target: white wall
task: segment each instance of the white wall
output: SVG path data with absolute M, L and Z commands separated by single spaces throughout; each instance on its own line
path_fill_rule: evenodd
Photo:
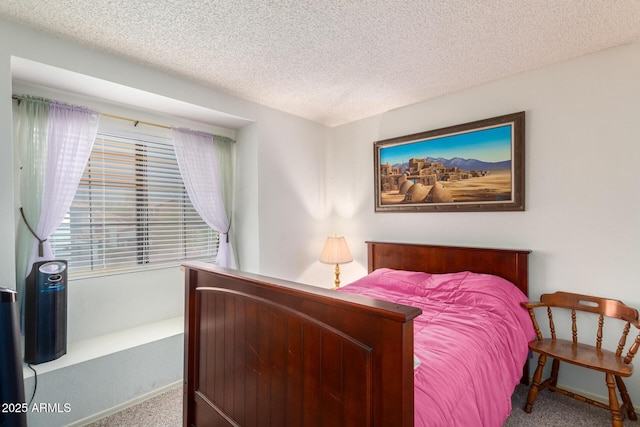
M 261 140 L 258 151 L 259 173 L 258 191 L 255 193 L 259 199 L 258 213 L 260 220 L 260 273 L 281 278 L 304 281 L 304 270 L 318 258 L 327 234 L 327 229 L 331 213 L 330 196 L 327 191 L 326 178 L 328 139 L 328 129 L 320 125 L 311 126 L 303 119 L 282 121 L 282 115 L 269 115 L 259 125 Z M 316 277 L 311 277 L 308 281 L 312 284 L 325 284 Z M 328 273 L 327 280 L 332 277 Z M 330 285 L 329 279 L 326 285 Z
M 393 111 L 334 129 L 332 180 L 341 184 L 335 186 L 334 201 L 337 215 L 336 222 L 353 244 L 361 247 L 355 252 L 356 263 L 343 266 L 343 277 L 355 278 L 366 272 L 366 253 L 360 242 L 370 239 L 530 249 L 530 298 L 537 299 L 542 293 L 560 290 L 611 297 L 640 308 L 640 297 L 637 264 L 640 259 L 640 191 L 640 42 L 529 72 Z M 374 141 L 526 110 L 526 212 L 449 213 L 374 213 L 372 158 Z M 559 382 L 606 397 L 603 376 L 569 369 Z M 627 381 L 631 396 L 640 399 L 640 374 Z

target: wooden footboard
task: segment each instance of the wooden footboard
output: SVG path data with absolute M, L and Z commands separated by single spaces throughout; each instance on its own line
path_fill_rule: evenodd
M 421 313 L 419 309 L 270 278 L 215 267 L 202 263 L 185 264 L 186 276 L 184 426 L 407 426 L 413 426 L 413 319 Z

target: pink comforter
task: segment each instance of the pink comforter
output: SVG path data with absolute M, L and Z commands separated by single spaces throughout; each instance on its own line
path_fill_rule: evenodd
M 378 270 L 342 288 L 342 291 L 418 307 L 424 312 L 414 320 L 414 352 L 420 363 L 414 372 L 415 384 L 415 426 L 501 426 L 511 411 L 511 396 L 521 376 L 528 352 L 527 343 L 535 337 L 531 321 L 527 312 L 519 303 L 528 300 L 526 296 L 510 282 L 496 276 L 464 272 L 448 274 L 432 274 L 384 269 Z

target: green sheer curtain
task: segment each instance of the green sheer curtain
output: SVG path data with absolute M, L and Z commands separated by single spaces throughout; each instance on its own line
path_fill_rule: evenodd
M 26 221 L 30 224 L 38 224 L 41 214 L 46 167 L 50 104 L 48 100 L 23 96 L 18 106 L 15 127 L 20 159 L 20 197 L 19 204 L 23 209 Z M 19 295 L 24 295 L 24 278 L 28 274 L 30 266 L 27 265 L 34 246 L 34 237 L 20 217 L 17 233 L 16 244 L 16 274 L 17 280 L 16 289 Z
M 232 248 L 234 248 L 233 255 L 236 262 L 236 267 L 240 268 L 238 262 L 238 258 L 235 252 L 236 244 L 234 237 L 235 233 L 230 232 L 233 226 L 232 215 L 233 192 L 235 155 L 235 141 L 229 138 L 214 135 L 214 144 L 216 155 L 216 161 L 219 179 L 221 184 L 222 194 L 225 210 L 230 222 L 230 229 L 228 235 L 230 239 Z

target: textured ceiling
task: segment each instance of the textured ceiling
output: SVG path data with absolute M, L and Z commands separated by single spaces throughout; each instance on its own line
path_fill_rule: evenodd
M 359 119 L 489 81 L 640 39 L 640 0 L 628 0 L 334 0 L 1 0 L 0 17 L 190 79 L 230 94 L 332 126 Z

